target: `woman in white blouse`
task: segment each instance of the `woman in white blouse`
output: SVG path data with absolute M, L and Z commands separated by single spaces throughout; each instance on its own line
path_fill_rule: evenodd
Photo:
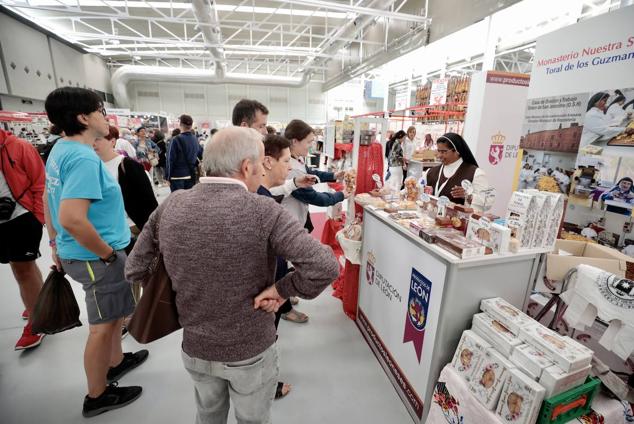
M 426 171 L 422 178 L 426 181 L 426 185 L 431 186 L 433 196 L 447 196 L 452 203 L 465 204 L 466 193 L 461 184 L 465 179 L 471 182 L 473 186 L 473 197 L 471 206 L 475 209 L 481 211 L 485 210 L 484 192 L 490 187 L 485 174 L 479 167 L 465 140 L 457 133 L 447 133 L 436 140 L 437 148 L 437 157 L 442 164 Z M 488 202 L 489 207 L 493 204 L 492 200 Z

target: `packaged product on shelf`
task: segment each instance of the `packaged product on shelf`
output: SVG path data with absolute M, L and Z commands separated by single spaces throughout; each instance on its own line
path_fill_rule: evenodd
M 521 340 L 538 348 L 542 351 L 561 368 L 566 372 L 577 370 L 585 367 L 590 364 L 592 357 L 592 351 L 575 341 L 569 337 L 562 336 L 547 328 L 537 322 L 521 327 L 520 334 Z
M 354 193 L 356 189 L 356 177 L 357 173 L 355 169 L 349 169 L 345 171 L 343 180 L 345 186 L 345 190 L 350 193 Z
M 419 197 L 419 189 L 417 181 L 414 177 L 407 177 L 404 182 L 405 200 L 413 202 L 417 201 Z
M 589 365 L 575 371 L 570 372 L 566 372 L 556 365 L 553 365 L 543 370 L 540 380 L 540 384 L 545 388 L 547 398 L 552 397 L 583 384 L 590 373 L 592 367 Z
M 549 228 L 549 222 L 548 218 L 551 211 L 553 199 L 547 193 L 534 190 L 525 190 L 523 191 L 531 195 L 535 198 L 538 213 L 533 232 L 533 237 L 531 241 L 531 248 L 538 248 L 542 247 L 544 240 L 547 236 Z
M 417 205 L 415 201 L 407 200 L 401 200 L 399 204 L 399 209 L 404 210 L 415 210 L 417 209 Z
M 496 413 L 503 423 L 514 424 L 534 424 L 537 420 L 541 405 L 545 395 L 545 390 L 541 385 L 530 378 L 517 369 L 510 369 L 504 383 L 496 411 Z
M 400 204 L 391 202 L 392 203 L 386 203 L 385 208 L 384 206 L 384 211 L 388 213 L 394 213 L 398 212 L 399 208 L 399 205 Z
M 435 222 L 436 221 L 424 215 L 415 220 L 412 220 L 409 224 L 409 230 L 414 234 L 418 236 L 420 235 L 421 230 L 425 230 L 429 229 L 436 228 Z
M 548 229 L 546 233 L 546 236 L 542 244 L 542 247 L 550 249 L 554 247 L 558 235 L 565 206 L 564 195 L 559 193 L 546 193 L 551 199 L 551 207 L 548 219 Z
M 453 367 L 466 381 L 470 381 L 473 374 L 482 360 L 487 349 L 491 347 L 491 345 L 471 330 L 465 330 L 463 333 L 451 363 Z
M 530 194 L 515 191 L 512 195 L 508 205 L 506 218 L 507 222 L 507 226 L 511 229 L 511 237 L 518 239 L 523 249 L 527 249 L 531 247 L 534 227 L 538 212 L 536 205 L 536 199 Z
M 459 230 L 457 234 L 453 233 L 440 233 L 436 235 L 436 244 L 442 247 L 446 250 L 462 259 L 481 256 L 485 255 L 485 246 L 472 240 L 468 240 Z
M 543 370 L 555 364 L 540 350 L 528 344 L 522 344 L 514 349 L 510 359 L 512 363 L 538 382 L 541 377 Z
M 482 405 L 491 410 L 496 408 L 504 383 L 510 369 L 514 368 L 512 364 L 498 352 L 492 348 L 488 348 L 483 356 L 481 361 L 471 378 L 469 385 L 469 389 Z
M 453 225 L 450 217 L 444 216 L 442 217 L 436 217 L 435 220 L 436 225 L 447 228 L 453 228 Z
M 389 214 L 389 218 L 393 219 L 394 220 L 413 220 L 418 218 L 419 217 L 417 213 L 413 212 L 395 212 L 397 213 L 393 213 Z
M 516 336 L 503 324 L 486 313 L 478 313 L 473 316 L 472 329 L 499 351 L 509 358 L 514 348 L 522 344 L 521 340 Z
M 473 213 L 473 209 L 465 207 L 462 205 L 457 205 L 453 204 L 447 207 L 446 217 L 451 218 L 452 227 L 464 233 L 465 234 L 467 230 L 467 225 L 471 214 Z
M 507 227 L 495 223 L 491 223 L 487 218 L 482 218 L 478 219 L 471 215 L 468 222 L 466 236 L 468 239 L 473 240 L 482 244 L 492 251 L 490 253 L 503 254 L 508 252 L 511 235 L 511 230 Z
M 515 336 L 519 335 L 519 331 L 522 326 L 532 323 L 534 320 L 501 297 L 483 299 L 480 305 L 480 309 L 491 317 L 505 325 Z

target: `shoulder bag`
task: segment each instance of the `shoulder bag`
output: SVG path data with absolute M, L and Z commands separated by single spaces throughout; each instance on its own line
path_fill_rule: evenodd
M 175 300 L 175 293 L 172 288 L 171 280 L 165 268 L 163 257 L 159 250 L 154 271 L 151 275 L 144 289 L 128 327 L 129 332 L 138 343 L 146 344 L 164 337 L 181 328 L 178 318 L 178 313 Z

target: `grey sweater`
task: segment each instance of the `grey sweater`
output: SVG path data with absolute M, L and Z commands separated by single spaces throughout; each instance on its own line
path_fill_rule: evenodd
M 159 250 L 163 255 L 166 269 L 172 281 L 180 322 L 183 327 L 183 350 L 190 356 L 206 360 L 229 362 L 244 360 L 256 356 L 275 342 L 274 314 L 254 309 L 254 298 L 263 290 L 274 283 L 275 256 L 282 256 L 293 263 L 296 269 L 275 284 L 282 297 L 298 296 L 309 299 L 318 296 L 339 274 L 338 264 L 331 249 L 311 237 L 294 217 L 272 199 L 249 192 L 241 185 L 221 183 L 202 183 L 189 190 L 177 190 L 151 215 L 126 263 L 126 278 L 131 282 L 143 282 L 147 280 L 151 266 Z M 161 216 L 159 227 L 157 216 Z

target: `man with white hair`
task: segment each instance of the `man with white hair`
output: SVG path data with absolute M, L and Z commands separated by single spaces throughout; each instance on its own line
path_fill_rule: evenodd
M 120 138 L 116 139 L 115 149 L 120 155 L 136 159 L 136 150 L 131 143 L 133 138 L 130 130 L 126 128 L 122 128 L 120 132 Z
M 176 191 L 152 214 L 126 264 L 126 276 L 130 282 L 147 282 L 153 260 L 161 252 L 175 292 L 180 323 L 183 327 L 182 359 L 194 382 L 197 408 L 197 423 L 226 423 L 231 398 L 238 423 L 269 423 L 271 407 L 278 379 L 278 362 L 274 313 L 289 296 L 298 296 L 309 299 L 318 296 L 338 275 L 338 264 L 330 248 L 313 239 L 291 215 L 271 198 L 254 194 L 262 182 L 264 154 L 263 137 L 251 128 L 231 127 L 218 131 L 205 146 L 203 158 L 204 177 L 192 189 Z M 281 256 L 293 262 L 296 270 L 274 283 L 276 256 Z

